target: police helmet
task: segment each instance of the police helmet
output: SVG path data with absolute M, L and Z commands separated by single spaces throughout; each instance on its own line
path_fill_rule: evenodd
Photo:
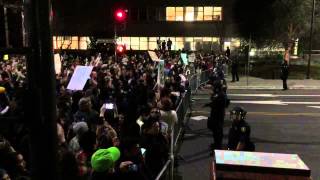
M 233 108 L 230 112 L 230 119 L 233 120 L 237 117 L 236 116 L 240 115 L 241 120 L 245 120 L 246 115 L 247 111 L 246 111 L 241 107 L 237 106 Z

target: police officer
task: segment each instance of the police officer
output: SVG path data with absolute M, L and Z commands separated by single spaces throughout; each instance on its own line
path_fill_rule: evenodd
M 239 81 L 238 70 L 238 63 L 237 59 L 234 58 L 231 62 L 231 66 L 232 80 L 231 82 Z
M 229 131 L 228 144 L 228 150 L 243 151 L 254 151 L 255 149 L 254 144 L 251 142 L 250 137 L 250 128 L 249 124 L 245 121 L 246 113 L 247 113 L 243 108 L 239 107 L 234 107 L 230 112 L 230 118 L 233 122 L 232 121 L 232 126 Z
M 281 78 L 283 82 L 283 90 L 287 90 L 288 89 L 287 85 L 288 73 L 289 75 L 288 65 L 286 60 L 283 60 L 282 64 L 281 65 Z
M 215 81 L 213 85 L 213 93 L 211 99 L 211 103 L 210 103 L 205 106 L 210 106 L 211 108 L 211 112 L 207 122 L 207 126 L 213 133 L 213 137 L 214 143 L 212 144 L 212 148 L 217 149 L 222 149 L 223 131 L 223 127 L 225 114 L 226 102 L 226 96 L 223 90 L 223 89 L 222 85 L 220 81 Z

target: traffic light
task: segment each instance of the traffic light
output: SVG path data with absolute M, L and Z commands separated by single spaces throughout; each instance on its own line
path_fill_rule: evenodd
M 121 23 L 121 22 L 125 22 L 127 17 L 127 10 L 123 9 L 116 9 L 114 15 L 115 17 L 115 21 Z
M 116 50 L 117 54 L 120 54 L 125 53 L 126 49 L 125 45 L 121 44 L 117 44 L 116 46 Z

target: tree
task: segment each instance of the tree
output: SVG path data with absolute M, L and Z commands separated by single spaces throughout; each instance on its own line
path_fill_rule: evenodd
M 282 43 L 284 48 L 290 51 L 291 48 L 295 40 L 304 36 L 310 30 L 310 19 L 312 4 L 312 0 L 266 0 L 262 1 L 252 0 L 235 0 L 234 9 L 235 20 L 238 25 L 239 34 L 248 39 L 250 35 L 252 40 L 258 47 L 270 46 L 275 44 Z

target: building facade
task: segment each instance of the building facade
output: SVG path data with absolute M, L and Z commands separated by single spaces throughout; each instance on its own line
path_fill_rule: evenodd
M 117 28 L 117 42 L 125 44 L 127 49 L 140 50 L 152 50 L 157 48 L 157 39 L 159 38 L 163 41 L 172 40 L 172 50 L 184 49 L 189 50 L 197 50 L 201 49 L 208 50 L 222 50 L 228 46 L 232 49 L 236 48 L 240 46 L 240 40 L 237 35 L 233 21 L 232 8 L 232 1 L 215 0 L 186 0 L 182 1 L 174 0 L 154 0 L 150 1 L 146 0 L 104 1 L 98 0 L 93 4 L 87 0 L 79 0 L 76 5 L 70 0 L 58 1 L 53 5 L 54 14 L 53 31 L 54 49 L 86 49 L 90 41 L 89 36 L 94 36 L 102 38 L 110 39 L 114 38 L 114 25 L 113 14 L 116 8 L 123 8 L 128 10 L 127 19 L 125 25 Z

